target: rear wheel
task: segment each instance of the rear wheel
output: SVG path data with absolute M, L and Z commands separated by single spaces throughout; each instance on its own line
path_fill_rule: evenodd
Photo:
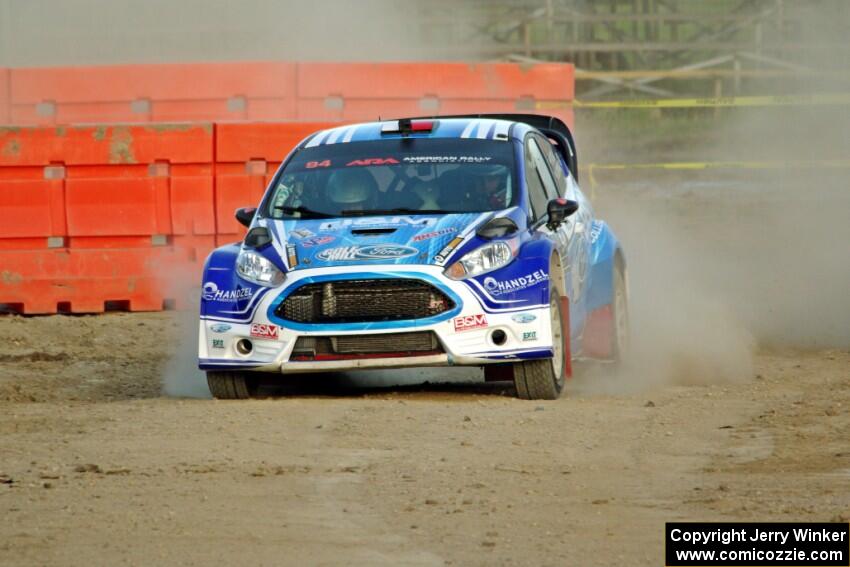
M 564 333 L 569 331 L 563 329 L 563 316 L 561 310 L 561 303 L 557 292 L 553 289 L 550 294 L 550 317 L 551 333 L 553 344 L 553 355 L 552 359 L 531 360 L 520 362 L 514 364 L 514 381 L 518 397 L 524 399 L 544 399 L 553 400 L 559 397 L 564 386 L 565 376 L 565 338 Z
M 614 269 L 613 282 L 612 323 L 611 350 L 612 359 L 616 362 L 621 362 L 628 348 L 629 334 L 628 299 L 625 276 L 625 271 L 620 262 L 617 262 Z
M 245 372 L 223 371 L 209 371 L 207 374 L 207 380 L 210 391 L 214 398 L 221 399 L 246 399 L 251 397 L 251 390 L 249 380 Z

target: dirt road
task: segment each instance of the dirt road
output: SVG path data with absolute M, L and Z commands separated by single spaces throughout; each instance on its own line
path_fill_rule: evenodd
M 561 401 L 525 402 L 511 398 L 509 388 L 472 383 L 387 389 L 351 388 L 342 377 L 300 396 L 238 402 L 162 398 L 160 378 L 180 330 L 175 313 L 35 318 L 3 317 L 0 326 L 0 516 L 0 565 L 234 564 L 503 565 L 661 565 L 665 520 L 850 520 L 850 353 L 845 351 L 765 352 L 756 355 L 754 373 L 728 385 L 685 385 L 688 376 L 628 395 L 611 396 L 593 393 L 617 389 L 611 378 L 583 368 Z

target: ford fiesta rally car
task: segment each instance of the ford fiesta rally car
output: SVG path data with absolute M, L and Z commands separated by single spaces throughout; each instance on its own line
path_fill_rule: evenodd
M 207 372 L 209 388 L 216 398 L 249 398 L 261 373 L 289 374 L 363 369 L 461 365 L 484 366 L 486 379 L 513 379 L 519 398 L 557 399 L 576 357 L 618 360 L 627 338 L 626 259 L 610 227 L 594 217 L 592 207 L 577 185 L 577 162 L 573 137 L 564 123 L 555 118 L 530 115 L 482 115 L 395 120 L 343 126 L 315 133 L 300 143 L 282 163 L 258 207 L 237 210 L 237 219 L 249 228 L 243 242 L 215 249 L 205 264 L 200 312 L 199 367 Z

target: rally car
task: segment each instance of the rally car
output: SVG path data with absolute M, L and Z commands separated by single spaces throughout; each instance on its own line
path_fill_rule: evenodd
M 250 398 L 260 376 L 387 368 L 464 365 L 484 367 L 487 380 L 513 379 L 519 398 L 552 399 L 559 397 L 575 358 L 620 359 L 627 339 L 627 283 L 624 252 L 610 228 L 594 216 L 591 204 L 579 189 L 575 145 L 569 128 L 557 118 L 533 115 L 472 115 L 449 117 L 415 118 L 347 125 L 317 132 L 301 142 L 281 164 L 258 207 L 238 209 L 235 217 L 248 228 L 244 241 L 215 249 L 205 263 L 200 311 L 199 367 L 207 372 L 209 388 L 216 398 Z

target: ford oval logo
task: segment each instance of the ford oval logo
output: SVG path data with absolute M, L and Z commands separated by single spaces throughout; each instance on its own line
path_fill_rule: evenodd
M 216 333 L 222 333 L 226 332 L 231 329 L 231 325 L 225 324 L 215 324 L 210 326 L 210 330 Z
M 401 245 L 372 245 L 359 247 L 356 253 L 357 258 L 370 259 L 399 258 L 409 257 L 418 253 L 418 249 Z
M 511 317 L 514 322 L 521 324 L 526 324 L 535 321 L 537 317 L 533 314 L 529 313 L 518 313 Z

